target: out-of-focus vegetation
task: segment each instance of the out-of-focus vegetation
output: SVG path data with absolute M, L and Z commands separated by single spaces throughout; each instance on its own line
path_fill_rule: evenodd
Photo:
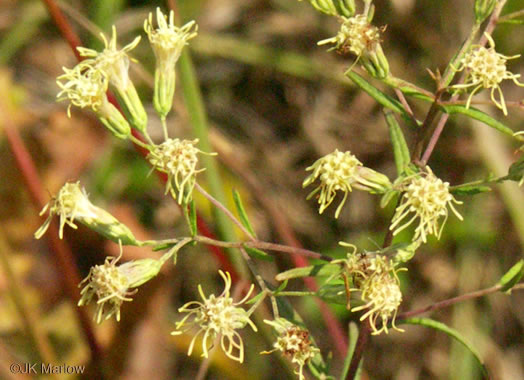
M 382 242 L 393 208 L 380 209 L 378 198 L 362 192 L 352 192 L 337 221 L 331 208 L 319 216 L 315 202 L 305 200 L 309 190 L 301 188 L 307 166 L 334 149 L 349 150 L 368 166 L 395 178 L 395 165 L 382 110 L 367 94 L 359 90 L 343 74 L 352 61 L 316 45 L 317 41 L 336 35 L 338 22 L 317 12 L 304 0 L 185 0 L 177 3 L 184 20 L 196 19 L 200 32 L 190 45 L 211 128 L 209 139 L 218 156 L 228 206 L 234 210 L 231 188 L 239 191 L 260 240 L 282 242 L 285 225 L 309 249 L 342 258 L 346 250 L 337 245 L 342 240 L 373 251 Z M 14 276 L 0 268 L 0 378 L 20 378 L 9 372 L 9 363 L 41 361 L 27 332 L 28 322 L 42 338 L 54 363 L 88 364 L 88 349 L 77 324 L 73 305 L 62 291 L 62 274 L 57 271 L 45 241 L 34 241 L 33 234 L 42 221 L 31 203 L 2 130 L 8 124 L 17 128 L 37 165 L 39 176 L 51 194 L 66 181 L 81 179 L 92 200 L 106 207 L 143 239 L 186 234 L 184 218 L 173 200 L 163 196 L 164 187 L 154 175 L 147 176 L 150 168 L 129 142 L 115 141 L 90 113 L 75 109 L 68 119 L 65 104 L 55 102 L 57 76 L 77 62 L 72 52 L 48 16 L 42 2 L 34 0 L 0 2 L 0 246 Z M 504 272 L 522 257 L 524 238 L 524 192 L 513 182 L 495 187 L 493 191 L 466 198 L 460 210 L 465 222 L 450 217 L 440 240 L 424 245 L 401 276 L 404 299 L 401 312 L 495 284 Z M 107 357 L 108 378 L 143 379 L 193 379 L 199 367 L 200 354 L 186 355 L 191 336 L 175 337 L 169 335 L 180 316 L 175 311 L 188 301 L 198 298 L 197 283 L 209 294 L 222 289 L 215 258 L 200 245 L 180 255 L 177 265 L 147 285 L 122 310 L 122 322 L 108 321 L 94 329 Z M 434 83 L 427 71 L 443 70 L 472 27 L 472 0 L 376 0 L 375 24 L 387 26 L 382 43 L 393 73 L 434 92 Z M 376 336 L 365 352 L 363 379 L 478 379 L 480 374 L 471 353 L 442 333 L 413 326 L 404 326 L 405 332 Z M 515 290 L 510 296 L 499 293 L 441 310 L 431 316 L 461 331 L 479 351 L 494 379 L 524 379 L 524 292 Z M 521 152 L 513 139 L 460 115 L 452 115 L 429 163 L 437 176 L 453 184 L 494 175 L 502 177 Z M 157 6 L 166 7 L 165 2 L 75 0 L 58 2 L 86 46 L 100 48 L 99 27 L 107 34 L 115 23 L 123 46 L 140 33 L 144 40 L 132 54 L 138 61 L 131 74 L 151 114 L 154 59 L 143 30 L 143 20 Z M 271 345 L 245 328 L 246 361 L 242 366 L 217 352 L 211 365 L 208 379 L 282 379 L 291 377 L 276 354 L 258 355 Z M 82 226 L 65 234 L 83 276 L 108 255 L 118 255 L 118 246 L 106 242 Z M 323 353 L 333 348 L 317 305 L 310 299 L 295 302 Z M 498 49 L 508 56 L 524 52 L 523 25 L 503 24 L 494 33 Z M 173 136 L 195 138 L 178 88 L 173 111 L 167 125 Z M 504 123 L 515 131 L 523 129 L 524 110 L 514 106 Z M 123 260 L 159 256 L 145 248 L 126 248 Z M 519 102 L 524 98 L 523 88 L 502 84 L 506 99 Z M 359 317 L 340 306 L 330 306 L 344 325 Z M 204 218 L 213 226 L 213 216 L 204 198 L 195 197 Z M 414 114 L 425 114 L 429 103 L 410 99 Z M 161 124 L 152 117 L 149 126 L 153 138 L 162 136 Z M 521 0 L 509 0 L 503 14 L 524 8 Z M 293 265 L 287 256 L 277 255 L 277 266 L 281 271 Z M 523 58 L 510 61 L 512 73 L 524 73 Z M 343 362 L 333 353 L 333 373 L 339 373 Z M 276 274 L 273 264 L 261 269 L 268 280 Z M 497 108 L 483 106 L 498 119 L 505 117 Z M 410 144 L 416 133 L 403 127 Z M 22 320 L 21 308 L 32 316 L 29 322 Z

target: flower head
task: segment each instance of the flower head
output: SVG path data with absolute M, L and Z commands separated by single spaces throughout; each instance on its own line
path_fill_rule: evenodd
M 400 331 L 395 325 L 395 321 L 398 308 L 402 300 L 402 294 L 400 290 L 398 277 L 395 272 L 384 271 L 374 273 L 365 279 L 360 286 L 361 296 L 364 305 L 353 308 L 353 312 L 367 309 L 360 319 L 363 320 L 368 318 L 374 335 L 378 335 L 383 331 L 388 333 L 388 329 L 387 325 L 390 319 L 394 328 Z M 380 319 L 382 323 L 381 329 L 377 329 L 377 323 Z
M 85 61 L 85 64 L 89 64 L 105 73 L 110 82 L 117 88 L 125 90 L 131 82 L 128 75 L 130 60 L 127 53 L 136 47 L 140 41 L 141 37 L 140 36 L 136 37 L 133 41 L 122 49 L 117 49 L 117 38 L 116 27 L 112 26 L 112 38 L 108 41 L 104 34 L 102 32 L 101 34 L 105 47 L 103 51 L 99 52 L 95 50 L 83 47 L 78 47 L 77 49 L 81 55 L 90 59 Z
M 278 335 L 277 340 L 274 344 L 274 349 L 270 351 L 261 352 L 267 354 L 276 351 L 280 351 L 286 356 L 291 359 L 292 363 L 297 364 L 298 370 L 294 373 L 298 374 L 300 380 L 304 380 L 303 369 L 304 365 L 308 363 L 312 358 L 321 351 L 313 345 L 310 339 L 308 331 L 290 322 L 283 318 L 279 318 L 273 321 L 265 320 L 264 322 L 272 326 Z
M 85 189 L 80 187 L 79 181 L 75 183 L 66 183 L 49 203 L 45 205 L 40 214 L 41 216 L 49 209 L 49 214 L 47 218 L 40 228 L 34 234 L 37 239 L 41 238 L 48 228 L 54 215 L 58 215 L 60 219 L 59 234 L 61 240 L 63 237 L 63 229 L 66 224 L 75 229 L 78 227 L 74 222 L 78 221 L 113 241 L 129 245 L 140 245 L 129 228 L 120 222 L 108 212 L 92 204 L 89 200 Z
M 108 88 L 108 80 L 105 74 L 100 70 L 84 61 L 78 64 L 72 69 L 63 68 L 65 73 L 57 78 L 57 83 L 61 90 L 57 96 L 59 101 L 68 99 L 70 102 L 67 113 L 71 117 L 70 109 L 72 104 L 81 108 L 89 107 L 95 112 L 103 123 L 116 137 L 125 139 L 129 136 L 131 132 L 129 124 L 122 116 L 120 112 L 108 101 L 106 93 Z
M 368 50 L 372 50 L 376 44 L 380 43 L 380 29 L 370 24 L 368 20 L 368 16 L 364 14 L 360 14 L 349 18 L 342 18 L 343 22 L 339 31 L 336 36 L 331 38 L 320 41 L 317 45 L 335 44 L 334 48 L 344 53 L 351 52 L 359 57 Z
M 151 44 L 158 64 L 166 69 L 173 70 L 175 64 L 179 58 L 183 48 L 190 39 L 194 38 L 197 34 L 198 27 L 193 20 L 180 27 L 175 26 L 174 21 L 174 12 L 171 10 L 169 14 L 169 18 L 161 12 L 159 7 L 156 11 L 156 16 L 158 28 L 154 29 L 153 16 L 151 12 L 148 18 L 144 23 L 144 28 Z
M 308 171 L 314 171 L 303 181 L 303 187 L 307 187 L 316 180 L 319 179 L 320 183 L 318 187 L 309 194 L 307 200 L 320 191 L 318 202 L 320 206 L 319 211 L 320 215 L 333 202 L 337 191 L 343 191 L 344 197 L 334 214 L 337 218 L 347 198 L 347 194 L 353 190 L 351 186 L 355 181 L 355 177 L 358 166 L 362 166 L 362 163 L 353 155 L 349 151 L 343 152 L 336 150 L 335 151 L 319 159 L 312 165 L 305 170 Z
M 319 159 L 312 165 L 305 170 L 313 172 L 303 181 L 303 187 L 307 187 L 319 178 L 320 184 L 306 197 L 309 199 L 319 192 L 318 203 L 320 204 L 319 213 L 322 213 L 333 201 L 338 190 L 344 192 L 344 197 L 337 209 L 334 216 L 337 218 L 347 198 L 347 194 L 352 191 L 352 187 L 373 193 L 380 193 L 384 192 L 392 186 L 389 179 L 384 175 L 366 167 L 353 155 L 349 151 L 343 152 L 336 150 L 335 151 Z
M 449 191 L 449 183 L 443 181 L 434 175 L 430 168 L 426 167 L 427 172 L 419 176 L 410 176 L 400 185 L 400 190 L 404 192 L 399 205 L 395 211 L 390 228 L 395 235 L 410 225 L 418 218 L 418 225 L 415 230 L 414 241 L 420 240 L 425 243 L 428 235 L 435 235 L 439 239 L 448 217 L 448 206 L 461 221 L 462 217 L 455 208 L 453 204 L 461 204 L 462 202 L 457 201 Z M 440 225 L 440 221 L 443 216 L 444 219 Z
M 196 175 L 205 169 L 197 170 L 198 158 L 197 153 L 204 153 L 194 146 L 198 141 L 197 139 L 192 141 L 186 140 L 180 140 L 176 138 L 174 139 L 168 139 L 161 144 L 154 147 L 147 157 L 149 161 L 155 169 L 168 174 L 168 180 L 166 186 L 166 193 L 171 192 L 172 196 L 180 204 L 185 204 L 189 202 L 191 198 L 192 192 L 196 179 Z
M 81 63 L 84 65 L 89 65 L 93 70 L 102 72 L 112 86 L 115 88 L 117 97 L 124 113 L 133 126 L 145 134 L 147 123 L 147 116 L 139 97 L 133 84 L 129 77 L 129 71 L 130 59 L 127 53 L 137 46 L 141 38 L 140 36 L 136 37 L 132 42 L 121 49 L 117 49 L 117 35 L 115 26 L 112 27 L 112 38 L 108 41 L 103 32 L 101 35 L 104 42 L 105 48 L 102 52 L 82 47 L 77 48 L 81 55 L 88 58 Z
M 343 54 L 350 52 L 357 56 L 355 63 L 360 60 L 368 72 L 375 77 L 383 78 L 387 76 L 389 72 L 389 65 L 380 45 L 381 29 L 371 24 L 368 14 L 360 14 L 349 18 L 341 17 L 342 23 L 339 31 L 335 37 L 319 41 L 317 45 L 335 44 L 334 49 Z
M 176 80 L 175 65 L 181 54 L 183 47 L 187 45 L 189 40 L 196 36 L 198 28 L 195 21 L 191 21 L 181 27 L 174 26 L 174 12 L 170 10 L 169 18 L 161 12 L 160 8 L 157 8 L 156 16 L 158 28 L 154 29 L 153 16 L 151 12 L 148 18 L 144 23 L 144 27 L 155 55 L 156 61 L 154 95 L 154 105 L 157 112 L 164 118 L 169 112 L 172 106 Z
M 188 355 L 191 355 L 197 338 L 201 333 L 204 333 L 202 344 L 203 352 L 202 356 L 207 358 L 216 338 L 220 338 L 221 347 L 228 357 L 239 362 L 243 362 L 244 354 L 244 348 L 242 338 L 236 330 L 243 328 L 248 324 L 257 332 L 257 328 L 249 318 L 249 313 L 237 306 L 247 301 L 255 286 L 252 285 L 246 296 L 240 301 L 235 303 L 230 295 L 231 281 L 231 275 L 227 272 L 218 271 L 220 275 L 226 284 L 224 290 L 220 296 L 211 295 L 207 298 L 204 294 L 201 285 L 198 286 L 199 292 L 203 302 L 193 301 L 186 304 L 179 309 L 179 312 L 189 313 L 182 320 L 176 323 L 176 331 L 172 332 L 172 335 L 179 335 L 195 326 L 199 328 L 198 332 L 193 338 L 188 350 Z M 188 321 L 192 316 L 192 321 Z
M 474 45 L 470 51 L 462 58 L 461 65 L 456 71 L 469 70 L 464 84 L 457 84 L 452 87 L 459 89 L 474 87 L 467 100 L 466 107 L 469 108 L 472 98 L 476 92 L 483 88 L 487 89 L 491 89 L 491 99 L 496 106 L 503 111 L 504 115 L 507 115 L 507 109 L 502 91 L 499 84 L 504 80 L 509 79 L 519 86 L 524 86 L 524 84 L 519 82 L 520 74 L 514 74 L 506 69 L 506 61 L 520 57 L 520 55 L 509 56 L 505 56 L 496 52 L 495 47 L 495 43 L 490 35 L 486 34 L 489 44 L 489 48 L 479 45 Z M 496 98 L 495 91 L 498 91 L 499 99 Z
M 120 321 L 120 310 L 123 302 L 132 300 L 131 296 L 136 293 L 137 289 L 131 290 L 150 280 L 158 274 L 163 262 L 152 259 L 144 259 L 130 262 L 120 265 L 116 265 L 119 259 L 114 257 L 107 257 L 103 265 L 93 266 L 88 275 L 79 285 L 86 283 L 81 292 L 81 298 L 77 306 L 89 304 L 95 294 L 97 298 L 97 306 L 94 319 L 98 323 L 108 319 L 114 315 L 117 321 Z
M 72 69 L 63 68 L 65 73 L 57 78 L 57 83 L 61 90 L 57 96 L 58 100 L 63 100 L 68 99 L 71 103 L 68 108 L 68 116 L 70 116 L 70 107 L 73 105 L 83 108 L 88 107 L 95 111 L 102 107 L 107 100 L 106 92 L 108 87 L 108 81 L 101 71 L 90 69 L 87 65 L 78 64 Z

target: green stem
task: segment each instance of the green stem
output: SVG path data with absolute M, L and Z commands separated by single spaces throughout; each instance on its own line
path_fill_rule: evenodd
M 209 131 L 207 118 L 202 97 L 192 62 L 189 54 L 186 49 L 182 54 L 178 63 L 179 65 L 181 86 L 186 105 L 193 129 L 203 151 L 211 152 L 212 148 L 209 139 Z M 204 155 L 201 159 L 204 167 L 207 169 L 205 172 L 210 194 L 220 203 L 225 204 L 226 202 L 221 179 L 219 175 L 218 166 L 215 159 L 211 156 Z M 231 241 L 236 240 L 236 237 L 233 228 L 226 215 L 221 212 L 217 209 L 213 207 L 213 213 L 216 223 L 219 235 L 222 239 Z M 230 260 L 236 269 L 242 277 L 247 278 L 248 269 L 238 255 L 228 252 Z

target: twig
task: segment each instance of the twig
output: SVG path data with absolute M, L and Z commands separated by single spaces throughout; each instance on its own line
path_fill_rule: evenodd
M 253 241 L 257 239 L 249 232 L 235 216 L 221 203 L 210 194 L 203 189 L 198 183 L 195 183 L 195 188 L 206 198 L 217 208 L 223 212 L 227 216 L 228 216 L 235 225 L 244 232 L 249 239 Z
M 492 287 L 464 294 L 459 296 L 435 303 L 431 305 L 418 309 L 401 313 L 397 315 L 397 319 L 404 319 L 412 317 L 421 314 L 448 307 L 454 304 L 468 300 L 481 297 L 490 294 L 498 292 L 502 289 L 502 285 L 497 285 Z M 524 286 L 524 284 L 520 284 L 513 287 L 512 289 L 522 289 Z

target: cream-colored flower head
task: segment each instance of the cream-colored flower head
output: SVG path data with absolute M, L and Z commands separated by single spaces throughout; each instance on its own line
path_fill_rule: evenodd
M 115 242 L 120 242 L 126 245 L 141 245 L 134 236 L 130 229 L 105 210 L 91 203 L 85 190 L 78 182 L 75 183 L 66 183 L 42 210 L 40 214 L 41 216 L 49 209 L 49 214 L 47 218 L 40 228 L 34 234 L 37 239 L 41 238 L 48 228 L 54 215 L 58 215 L 60 219 L 59 234 L 59 238 L 63 239 L 63 229 L 66 224 L 75 229 L 77 228 L 75 221 L 79 222 L 83 224 L 107 238 Z
M 155 169 L 168 175 L 168 180 L 166 184 L 166 193 L 171 192 L 172 196 L 180 204 L 186 204 L 190 201 L 197 174 L 205 169 L 197 169 L 198 160 L 197 153 L 204 153 L 194 146 L 198 141 L 198 139 L 192 141 L 186 140 L 180 140 L 176 138 L 174 139 L 168 139 L 161 144 L 154 147 L 147 157 L 149 161 Z
M 361 321 L 369 318 L 370 325 L 374 335 L 384 332 L 388 333 L 388 324 L 390 320 L 392 325 L 396 330 L 403 331 L 395 326 L 395 321 L 398 309 L 402 299 L 402 294 L 400 290 L 398 278 L 395 273 L 385 272 L 376 272 L 364 280 L 359 288 L 364 305 L 353 308 L 353 312 L 368 309 L 360 318 Z M 380 320 L 382 324 L 381 328 L 377 328 L 377 324 Z
M 368 51 L 372 51 L 380 41 L 380 29 L 370 24 L 367 15 L 361 14 L 348 18 L 342 18 L 343 22 L 339 31 L 335 37 L 323 40 L 318 42 L 318 45 L 334 44 L 333 50 L 334 48 L 343 53 L 351 52 L 359 57 Z
M 46 232 L 54 215 L 58 215 L 60 219 L 59 238 L 63 239 L 63 229 L 66 224 L 75 229 L 79 228 L 73 221 L 79 218 L 96 218 L 97 214 L 95 209 L 89 200 L 85 189 L 81 188 L 79 182 L 73 183 L 66 183 L 59 191 L 56 196 L 52 198 L 50 202 L 46 204 L 40 213 L 41 216 L 49 209 L 49 215 L 43 224 L 35 233 L 35 237 L 38 239 Z
M 126 301 L 132 301 L 131 296 L 136 293 L 137 289 L 133 289 L 154 278 L 158 274 L 162 264 L 161 262 L 153 259 L 144 259 L 117 265 L 119 258 L 111 257 L 107 257 L 104 264 L 92 267 L 87 277 L 79 285 L 86 284 L 81 292 L 81 298 L 78 303 L 78 306 L 88 305 L 95 295 L 97 299 L 97 306 L 94 318 L 97 324 L 114 316 L 120 322 L 120 311 L 122 304 Z
M 521 55 L 505 56 L 496 52 L 494 40 L 489 34 L 485 34 L 488 40 L 489 47 L 474 45 L 470 51 L 464 56 L 457 71 L 467 70 L 467 76 L 464 84 L 453 85 L 453 88 L 462 89 L 474 87 L 467 100 L 466 107 L 469 108 L 473 96 L 482 88 L 491 89 L 491 99 L 496 106 L 503 111 L 504 115 L 507 115 L 507 108 L 505 102 L 503 93 L 500 87 L 500 83 L 504 80 L 511 79 L 517 86 L 524 86 L 524 83 L 519 83 L 520 74 L 514 74 L 506 69 L 506 64 L 507 60 L 518 58 Z M 494 91 L 498 92 L 498 100 Z
M 90 67 L 80 63 L 72 69 L 63 68 L 65 73 L 57 78 L 57 83 L 61 90 L 57 95 L 58 101 L 68 99 L 70 102 L 68 109 L 68 116 L 71 116 L 70 111 L 71 105 L 83 108 L 87 107 L 97 112 L 107 101 L 106 93 L 108 86 L 108 81 L 101 71 L 92 69 Z
M 337 150 L 319 159 L 312 165 L 305 170 L 313 172 L 303 181 L 303 187 L 307 187 L 319 178 L 320 185 L 308 195 L 307 200 L 319 192 L 320 192 L 318 199 L 320 215 L 332 203 L 336 195 L 337 191 L 341 191 L 345 194 L 335 213 L 335 217 L 337 218 L 347 198 L 347 194 L 352 191 L 352 185 L 356 180 L 357 168 L 363 164 L 353 155 L 349 151 L 343 152 Z
M 131 83 L 128 73 L 129 69 L 130 61 L 129 57 L 127 53 L 136 47 L 140 41 L 141 37 L 137 37 L 129 44 L 122 49 L 118 49 L 117 44 L 117 36 L 116 27 L 112 26 L 112 38 L 108 41 L 104 34 L 100 33 L 106 48 L 101 52 L 83 47 L 77 48 L 81 56 L 86 57 L 91 59 L 85 61 L 85 64 L 89 64 L 103 72 L 114 86 L 121 91 L 125 91 Z
M 174 12 L 170 10 L 169 18 L 161 12 L 160 8 L 157 8 L 156 15 L 158 28 L 154 27 L 152 12 L 144 23 L 144 27 L 155 55 L 156 61 L 155 76 L 154 95 L 153 102 L 155 109 L 164 120 L 171 109 L 175 92 L 176 78 L 175 65 L 188 41 L 196 36 L 198 28 L 195 21 L 191 21 L 180 27 L 175 26 L 174 21 Z
M 274 344 L 274 350 L 261 352 L 264 354 L 268 354 L 277 351 L 281 351 L 284 355 L 290 359 L 293 364 L 297 365 L 298 368 L 295 373 L 299 376 L 299 380 L 304 380 L 303 368 L 308 362 L 320 352 L 318 348 L 314 346 L 310 339 L 308 331 L 290 322 L 283 318 L 279 318 L 273 321 L 265 320 L 263 321 L 272 326 L 275 330 L 277 334 L 277 340 Z
M 179 335 L 195 327 L 199 328 L 199 330 L 192 340 L 188 350 L 188 355 L 191 355 L 198 336 L 203 333 L 202 344 L 203 356 L 207 358 L 210 350 L 214 343 L 215 339 L 219 338 L 222 349 L 228 357 L 239 362 L 243 362 L 244 356 L 244 347 L 242 339 L 240 335 L 236 330 L 243 329 L 247 324 L 256 332 L 257 328 L 249 318 L 249 313 L 242 308 L 238 306 L 244 303 L 250 296 L 254 288 L 253 284 L 246 296 L 240 301 L 235 303 L 230 295 L 230 289 L 232 284 L 230 273 L 219 271 L 220 276 L 222 277 L 225 283 L 225 288 L 221 295 L 217 296 L 213 295 L 206 297 L 203 292 L 202 288 L 199 284 L 198 289 L 203 302 L 193 301 L 186 304 L 179 309 L 179 312 L 188 313 L 182 320 L 176 323 L 176 331 L 172 332 L 172 335 Z M 193 319 L 188 322 L 189 318 Z
M 157 28 L 154 27 L 153 16 L 152 12 L 144 23 L 144 28 L 147 34 L 155 55 L 158 64 L 162 67 L 168 70 L 173 70 L 176 62 L 177 62 L 184 46 L 188 44 L 188 40 L 194 38 L 197 34 L 198 27 L 195 21 L 191 21 L 180 27 L 175 26 L 174 21 L 174 12 L 171 10 L 169 14 L 169 18 L 161 12 L 160 8 L 156 9 Z
M 87 60 L 78 64 L 72 69 L 63 68 L 65 73 L 57 78 L 57 83 L 61 90 L 57 96 L 59 101 L 68 99 L 70 102 L 67 113 L 71 117 L 70 109 L 72 104 L 82 108 L 88 107 L 95 112 L 105 126 L 117 137 L 123 139 L 127 139 L 131 133 L 130 125 L 122 116 L 119 110 L 108 101 L 106 93 L 108 88 L 108 80 L 104 72 L 93 66 Z
M 336 49 L 340 53 L 344 54 L 351 52 L 357 57 L 353 64 L 349 69 L 350 71 L 355 63 L 360 62 L 368 72 L 368 73 L 374 77 L 382 79 L 389 75 L 389 64 L 381 46 L 381 33 L 382 29 L 371 24 L 371 18 L 369 14 L 360 14 L 349 18 L 341 17 L 342 23 L 339 31 L 335 37 L 319 41 L 317 45 L 335 44 L 330 50 Z
M 443 181 L 434 175 L 430 168 L 426 166 L 426 172 L 409 177 L 401 184 L 400 189 L 403 193 L 399 206 L 396 208 L 390 228 L 395 235 L 410 225 L 418 219 L 418 224 L 415 230 L 413 241 L 419 240 L 425 243 L 428 235 L 434 235 L 440 238 L 444 226 L 448 217 L 448 206 L 461 221 L 462 217 L 455 208 L 453 204 L 461 204 L 462 202 L 457 201 L 449 191 L 449 183 Z

